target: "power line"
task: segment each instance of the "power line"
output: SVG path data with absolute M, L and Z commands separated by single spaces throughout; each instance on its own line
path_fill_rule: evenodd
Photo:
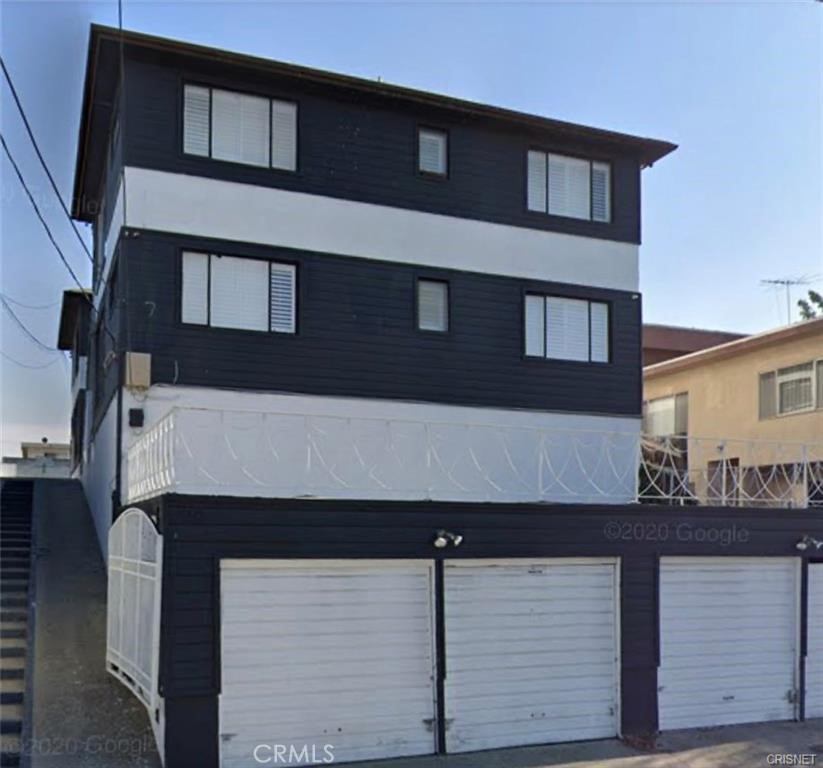
M 41 305 L 34 305 L 23 303 L 4 293 L 0 292 L 0 296 L 10 303 L 23 308 L 33 310 L 44 310 L 53 308 L 61 303 L 61 298 L 49 304 Z
M 61 351 L 44 343 L 31 331 L 15 313 L 4 297 L 0 296 L 0 302 L 10 315 L 18 326 L 24 333 L 29 338 L 37 345 L 45 351 L 54 352 L 58 352 Z
M 24 363 L 17 360 L 4 352 L 0 349 L 0 356 L 8 361 L 25 369 L 37 370 L 49 367 L 57 362 L 61 358 L 54 358 L 50 361 L 44 364 L 38 365 Z
M 48 237 L 58 254 L 61 260 L 75 282 L 81 290 L 85 290 L 82 284 L 73 270 L 60 247 L 56 241 L 35 200 L 25 181 L 25 180 L 2 134 L 0 134 L 0 142 L 16 174 L 18 179 L 47 234 Z
M 64 212 L 89 260 L 93 264 L 93 258 L 76 224 L 73 219 L 54 179 L 41 152 L 20 99 L 15 88 L 10 74 L 1 55 L 0 64 L 20 115 L 36 154 L 47 176 Z
M 1 132 L 0 134 L 0 142 L 13 169 L 48 237 L 65 267 L 78 287 L 89 306 L 92 314 L 99 316 L 93 302 L 89 298 L 84 287 L 69 263 L 51 231 L 40 210 Z M 103 328 L 112 340 L 116 343 L 116 337 L 104 321 Z

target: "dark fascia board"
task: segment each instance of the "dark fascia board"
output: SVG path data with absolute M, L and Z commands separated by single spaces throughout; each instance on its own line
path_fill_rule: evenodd
M 91 290 L 68 289 L 63 292 L 58 335 L 58 349 L 65 351 L 72 351 L 74 344 L 74 334 L 77 323 L 83 311 L 89 311 L 89 300 L 91 296 Z
M 676 149 L 673 143 L 590 127 L 447 96 L 273 60 L 131 31 L 123 31 L 94 23 L 91 27 L 75 177 L 74 198 L 75 202 L 74 217 L 82 218 L 78 203 L 81 198 L 91 108 L 96 75 L 96 60 L 100 44 L 106 40 L 119 44 L 202 58 L 231 65 L 261 70 L 273 75 L 293 78 L 451 111 L 497 121 L 502 124 L 516 125 L 544 131 L 552 136 L 613 145 L 637 158 L 643 167 L 650 166 Z

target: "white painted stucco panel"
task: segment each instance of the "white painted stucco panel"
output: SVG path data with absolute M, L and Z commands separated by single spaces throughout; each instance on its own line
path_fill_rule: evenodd
M 128 167 L 125 171 L 128 194 L 126 226 L 195 236 L 294 248 L 365 258 L 632 291 L 639 290 L 638 245 L 414 211 L 183 174 Z
M 640 422 L 634 418 L 547 413 L 374 400 L 231 392 L 219 390 L 154 386 L 145 398 L 123 406 L 145 408 L 146 420 L 143 429 L 126 428 L 124 435 L 128 461 L 128 501 L 134 501 L 167 492 L 214 495 L 465 501 L 563 501 L 583 503 L 624 503 L 635 500 Z

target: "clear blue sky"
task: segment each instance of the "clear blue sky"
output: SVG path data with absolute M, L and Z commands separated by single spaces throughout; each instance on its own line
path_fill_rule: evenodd
M 124 0 L 124 23 L 127 28 L 387 81 L 567 120 L 674 141 L 681 148 L 644 174 L 641 276 L 646 321 L 755 332 L 786 322 L 785 299 L 759 285 L 760 278 L 823 276 L 823 2 L 625 2 L 505 3 L 372 2 L 165 3 Z M 66 198 L 71 192 L 89 23 L 117 24 L 117 3 L 1 2 L 0 11 L 2 51 L 46 157 Z M 0 349 L 18 361 L 47 368 L 29 371 L 1 358 L 2 452 L 15 453 L 20 439 L 68 438 L 68 372 L 58 356 L 37 349 L 2 311 Z M 18 301 L 34 305 L 52 304 L 71 283 L 2 158 L 2 292 Z M 2 129 L 74 267 L 88 281 L 90 268 L 53 199 L 15 113 L 7 88 L 2 86 Z M 43 342 L 55 344 L 59 306 L 44 309 L 14 308 Z

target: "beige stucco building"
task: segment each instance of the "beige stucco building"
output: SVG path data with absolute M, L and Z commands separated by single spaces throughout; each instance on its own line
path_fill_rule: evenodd
M 651 438 L 646 452 L 660 459 L 652 466 L 667 466 L 659 490 L 665 496 L 673 483 L 682 494 L 730 503 L 745 502 L 775 503 L 784 500 L 793 504 L 823 503 L 823 317 L 722 344 L 644 368 L 644 430 Z

